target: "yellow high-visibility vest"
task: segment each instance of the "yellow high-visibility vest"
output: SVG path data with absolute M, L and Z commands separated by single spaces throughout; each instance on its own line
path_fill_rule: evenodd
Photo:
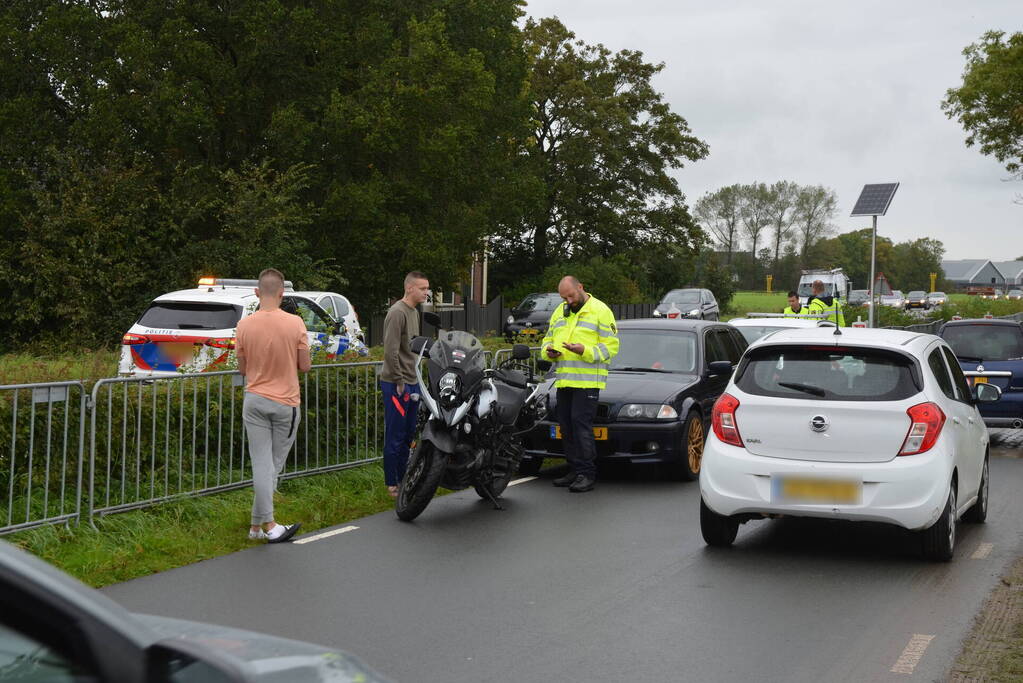
M 547 333 L 541 344 L 541 358 L 553 360 L 556 380 L 555 388 L 594 388 L 601 389 L 605 387 L 610 360 L 617 354 L 619 347 L 616 324 L 611 310 L 602 302 L 591 295 L 577 312 L 568 311 L 565 316 L 565 306 L 558 306 L 551 316 Z M 581 343 L 584 348 L 582 354 L 576 354 L 562 347 L 562 343 Z M 550 359 L 546 351 L 551 347 L 563 354 L 555 359 Z
M 826 305 L 821 299 L 814 297 L 808 302 L 807 307 L 810 313 L 823 314 L 828 317 L 821 319 L 830 321 L 834 323 L 838 326 L 845 326 L 844 314 L 841 307 L 839 299 L 833 296 L 831 305 Z

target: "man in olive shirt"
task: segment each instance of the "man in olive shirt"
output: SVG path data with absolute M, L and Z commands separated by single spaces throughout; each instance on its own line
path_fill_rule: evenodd
M 429 293 L 429 282 L 421 272 L 413 271 L 406 275 L 404 282 L 404 296 L 390 307 L 385 318 L 383 339 L 384 349 L 384 358 L 380 381 L 384 404 L 385 430 L 384 459 L 385 483 L 391 496 L 396 498 L 399 483 L 403 477 L 406 469 L 411 443 L 415 435 L 419 388 L 416 375 L 417 356 L 410 349 L 410 340 L 419 334 L 419 317 L 416 307 L 427 300 Z M 417 400 L 411 400 L 414 393 Z

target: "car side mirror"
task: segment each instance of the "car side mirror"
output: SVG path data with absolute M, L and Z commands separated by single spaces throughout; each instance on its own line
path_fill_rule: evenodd
M 426 312 L 422 315 L 425 322 L 439 329 L 441 326 L 441 321 L 440 316 L 433 312 Z
M 975 403 L 981 403 L 994 402 L 999 400 L 1002 393 L 1000 388 L 990 383 L 980 383 L 974 385 L 971 391 Z
M 531 354 L 529 346 L 522 344 L 514 344 L 512 351 L 512 358 L 516 360 L 524 360 L 529 358 Z
M 709 375 L 729 375 L 733 372 L 733 367 L 730 361 L 711 361 L 708 366 Z
M 552 361 L 544 360 L 539 360 L 535 363 L 537 368 L 540 372 L 545 373 L 549 372 L 553 365 Z
M 421 354 L 428 354 L 431 348 L 432 348 L 433 342 L 429 337 L 417 336 L 410 341 L 410 348 L 412 352 L 418 355 Z

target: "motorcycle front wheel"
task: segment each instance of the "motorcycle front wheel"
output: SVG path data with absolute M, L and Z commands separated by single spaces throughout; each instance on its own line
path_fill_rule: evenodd
M 423 512 L 435 494 L 443 474 L 447 461 L 447 454 L 437 450 L 431 442 L 420 440 L 410 457 L 405 474 L 399 486 L 398 495 L 395 502 L 395 508 L 398 518 L 404 521 L 411 521 Z

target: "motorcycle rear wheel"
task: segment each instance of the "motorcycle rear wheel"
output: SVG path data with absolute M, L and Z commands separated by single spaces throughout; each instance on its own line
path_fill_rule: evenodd
M 404 521 L 411 521 L 423 512 L 435 494 L 443 474 L 448 459 L 446 454 L 436 449 L 430 441 L 419 441 L 409 460 L 405 475 L 400 483 L 395 508 L 398 518 Z

